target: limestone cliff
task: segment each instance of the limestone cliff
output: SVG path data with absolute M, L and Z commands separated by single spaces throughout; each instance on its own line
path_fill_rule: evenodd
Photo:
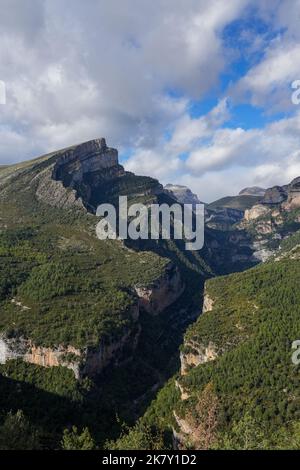
M 266 190 L 265 194 L 260 203 L 245 211 L 244 221 L 249 222 L 258 219 L 268 217 L 273 218 L 278 225 L 281 219 L 281 215 L 283 211 L 290 211 L 300 207 L 300 177 L 293 180 L 290 184 L 283 186 L 275 186 Z
M 125 330 L 121 336 L 115 339 L 111 338 L 104 338 L 100 341 L 99 345 L 93 348 L 88 347 L 81 350 L 70 345 L 58 345 L 54 347 L 50 347 L 36 346 L 30 339 L 26 339 L 22 337 L 14 338 L 9 338 L 2 334 L 0 338 L 0 363 L 3 364 L 12 359 L 21 359 L 26 362 L 45 367 L 53 367 L 62 366 L 71 369 L 77 379 L 87 376 L 92 377 L 101 373 L 107 366 L 117 364 L 122 359 L 122 353 L 125 347 L 127 352 L 127 361 L 130 357 L 128 354 L 129 351 L 133 352 L 136 346 L 140 331 L 140 327 L 138 323 L 139 312 L 137 304 L 132 309 L 131 314 L 135 324 L 134 328 Z
M 191 367 L 195 367 L 199 365 L 215 359 L 218 355 L 215 344 L 210 342 L 206 345 L 197 343 L 199 342 L 190 341 L 185 343 L 185 347 L 184 351 L 180 353 L 181 369 L 181 375 L 185 375 Z
M 124 329 L 123 333 L 116 336 L 104 337 L 97 346 L 79 349 L 71 345 L 58 345 L 51 347 L 37 345 L 29 338 L 17 337 L 9 338 L 3 333 L 0 339 L 0 363 L 5 363 L 11 359 L 21 359 L 27 362 L 41 366 L 48 367 L 64 366 L 72 370 L 78 379 L 84 376 L 92 377 L 101 373 L 106 367 L 119 364 L 129 360 L 137 345 L 141 328 L 139 321 L 140 308 L 152 315 L 159 315 L 180 296 L 184 288 L 178 268 L 170 262 L 161 276 L 149 286 L 136 287 L 137 301 L 131 308 L 129 313 L 132 320 L 132 326 Z
M 185 375 L 189 370 L 191 368 L 215 359 L 219 355 L 215 344 L 211 341 L 205 344 L 195 340 L 191 339 L 189 340 L 185 340 L 183 349 L 180 354 L 181 368 L 181 375 Z M 204 297 L 202 313 L 207 313 L 212 311 L 213 307 L 214 301 L 206 291 Z M 181 390 L 182 394 L 184 392 Z
M 235 227 L 239 230 L 249 233 L 251 236 L 251 242 L 249 246 L 252 250 L 252 258 L 254 262 L 260 261 L 265 262 L 272 256 L 279 247 L 280 240 L 290 236 L 296 230 L 300 228 L 300 177 L 294 179 L 290 184 L 282 186 L 275 186 L 266 190 L 265 194 L 261 201 L 246 211 L 243 220 Z
M 167 266 L 164 273 L 154 282 L 148 286 L 136 286 L 135 290 L 139 299 L 139 304 L 142 309 L 153 315 L 157 315 L 177 300 L 184 290 L 184 284 L 182 281 L 179 270 L 171 261 Z

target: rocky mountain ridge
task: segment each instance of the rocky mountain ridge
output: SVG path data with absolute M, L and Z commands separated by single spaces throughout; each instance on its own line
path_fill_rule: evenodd
M 171 194 L 179 203 L 184 204 L 193 204 L 191 205 L 200 204 L 201 202 L 198 196 L 190 190 L 187 186 L 181 185 L 171 184 L 167 184 L 164 188 L 167 192 Z
M 75 377 L 79 388 L 87 376 L 91 381 L 91 420 L 88 425 L 98 430 L 94 417 L 95 408 L 101 408 L 104 390 L 107 386 L 107 428 L 115 424 L 115 410 L 110 406 L 112 401 L 136 419 L 159 389 L 175 371 L 174 367 L 183 332 L 199 315 L 204 282 L 213 276 L 243 270 L 262 260 L 254 255 L 265 252 L 267 260 L 295 229 L 298 199 L 298 181 L 280 190 L 266 192 L 264 203 L 260 196 L 242 195 L 221 200 L 206 209 L 205 248 L 198 253 L 185 252 L 180 243 L 150 240 L 127 243 L 97 240 L 95 233 L 95 209 L 100 202 L 116 202 L 119 195 L 126 194 L 130 200 L 150 204 L 154 202 L 173 204 L 177 199 L 156 180 L 126 172 L 118 162 L 117 150 L 108 148 L 103 138 L 89 142 L 58 151 L 30 162 L 0 169 L 0 252 L 2 271 L 0 275 L 0 361 L 3 374 L 21 377 L 36 371 L 38 388 L 49 372 L 63 382 L 70 372 Z M 247 337 L 247 330 L 257 309 L 255 304 L 245 303 L 246 322 L 241 309 L 234 310 L 234 315 L 226 303 L 235 293 L 229 288 L 227 298 L 222 298 L 226 311 L 211 288 L 205 288 L 202 316 L 187 332 L 181 354 L 181 376 L 177 378 L 175 394 L 179 392 L 184 403 L 196 397 L 192 385 L 198 368 L 212 366 L 232 351 Z M 282 223 L 272 220 L 272 232 L 259 231 L 260 226 L 268 224 L 269 210 L 275 219 L 274 210 L 282 219 Z M 254 206 L 264 207 L 260 216 L 249 221 L 243 215 Z M 173 407 L 178 427 L 185 421 L 184 413 Z M 299 252 L 293 247 L 291 260 L 295 263 Z M 285 254 L 281 252 L 277 263 L 285 262 Z M 278 203 L 278 194 L 286 194 L 282 202 Z

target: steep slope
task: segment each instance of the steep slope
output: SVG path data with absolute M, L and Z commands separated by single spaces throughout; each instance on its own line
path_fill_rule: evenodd
M 147 304 L 149 313 L 157 313 L 152 306 L 152 296 L 165 295 L 165 308 L 182 293 L 183 285 L 179 273 L 169 260 L 150 253 L 140 254 L 126 250 L 122 243 L 101 242 L 96 239 L 95 230 L 96 220 L 87 213 L 86 206 L 92 207 L 91 202 L 104 196 L 107 184 L 119 178 L 128 182 L 129 178 L 134 189 L 149 194 L 154 186 L 160 187 L 155 180 L 127 175 L 117 161 L 117 151 L 107 148 L 103 140 L 90 142 L 26 164 L 6 169 L 0 176 L 1 222 L 0 244 L 1 248 L 1 351 L 0 360 L 5 363 L 7 359 L 22 357 L 26 361 L 41 365 L 52 366 L 64 365 L 71 368 L 78 377 L 81 373 L 90 375 L 101 370 L 118 357 L 118 353 L 129 343 L 135 344 L 139 329 L 138 320 L 140 306 Z M 148 289 L 147 303 L 144 298 L 143 287 Z M 91 182 L 91 178 L 98 179 L 98 183 Z M 144 263 L 149 267 L 145 272 Z
M 207 261 L 199 253 L 183 252 L 182 243 L 149 241 L 126 244 L 118 240 L 98 241 L 95 229 L 99 219 L 94 214 L 100 202 L 118 202 L 118 195 L 127 195 L 130 201 L 147 203 L 161 201 L 169 203 L 175 202 L 156 180 L 126 172 L 119 164 L 117 151 L 107 147 L 103 138 L 53 153 L 28 162 L 0 169 L 0 252 L 1 262 L 0 285 L 0 360 L 2 364 L 0 380 L 5 388 L 9 378 L 10 397 L 3 393 L 2 410 L 23 408 L 27 416 L 40 427 L 42 436 L 46 436 L 50 447 L 56 446 L 70 420 L 65 414 L 57 411 L 61 400 L 57 399 L 54 412 L 49 413 L 47 402 L 56 391 L 64 398 L 66 409 L 72 408 L 73 423 L 83 426 L 87 424 L 99 442 L 119 432 L 120 424 L 116 419 L 116 412 L 131 423 L 170 374 L 174 372 L 178 348 L 187 325 L 194 319 L 201 299 L 203 280 L 212 275 L 207 251 Z M 20 382 L 25 391 L 25 401 L 17 400 Z M 38 400 L 33 402 L 29 397 L 35 393 Z M 44 390 L 39 403 L 39 389 Z M 16 389 L 11 385 L 16 381 Z
M 197 194 L 193 193 L 188 187 L 181 185 L 168 184 L 163 188 L 167 191 L 170 192 L 173 197 L 179 202 L 183 204 L 200 204 L 201 202 L 198 197 Z
M 206 205 L 206 223 L 208 227 L 225 231 L 231 230 L 233 226 L 242 220 L 246 210 L 250 208 L 261 200 L 260 196 L 245 194 L 242 195 L 225 197 Z
M 250 208 L 261 200 L 261 196 L 245 194 L 241 194 L 237 196 L 230 196 L 222 198 L 209 204 L 208 207 L 210 209 L 217 209 L 226 208 L 238 210 L 243 211 Z
M 259 260 L 264 261 L 270 257 L 278 248 L 282 240 L 288 237 L 300 228 L 300 192 L 299 183 L 300 179 L 296 178 L 290 184 L 283 186 L 277 186 L 266 190 L 265 194 L 260 203 L 245 211 L 244 218 L 237 224 L 236 228 L 249 234 L 252 240 L 253 256 Z
M 299 248 L 299 232 L 283 243 L 281 249 L 272 260 L 248 271 L 206 281 L 203 313 L 196 322 L 188 328 L 181 351 L 181 374 L 163 389 L 132 433 L 141 434 L 146 426 L 154 426 L 173 433 L 175 445 L 180 447 L 249 449 L 256 448 L 299 448 L 300 442 L 299 428 L 300 422 L 299 370 L 292 360 L 292 343 L 300 337 L 300 300 L 298 286 L 300 281 Z M 115 445 L 129 445 L 131 436 L 127 436 Z M 208 440 L 202 436 L 211 436 Z

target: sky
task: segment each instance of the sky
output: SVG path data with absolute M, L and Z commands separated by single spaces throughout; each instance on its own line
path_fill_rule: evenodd
M 108 145 L 118 149 L 121 162 L 129 171 L 158 178 L 161 183 L 186 184 L 204 201 L 209 202 L 224 196 L 237 194 L 243 187 L 255 185 L 265 187 L 287 183 L 300 174 L 300 106 L 292 103 L 292 83 L 300 78 L 300 0 L 109 0 L 0 0 L 0 79 L 6 86 L 6 104 L 0 104 L 0 164 L 14 163 L 94 138 L 105 137 Z

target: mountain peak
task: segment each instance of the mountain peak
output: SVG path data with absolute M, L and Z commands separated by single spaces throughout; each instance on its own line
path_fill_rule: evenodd
M 73 182 L 75 182 L 82 179 L 83 174 L 89 173 L 118 166 L 118 151 L 115 149 L 107 147 L 105 138 L 100 138 L 85 142 L 67 149 L 67 150 L 58 152 L 58 157 L 54 166 L 53 175 L 54 179 L 58 179 L 62 180 L 64 176 L 69 175 Z
M 259 196 L 263 197 L 265 195 L 266 189 L 256 186 L 252 186 L 254 187 L 247 187 L 240 191 L 239 194 L 240 195 L 255 196 Z
M 199 204 L 200 202 L 199 198 L 198 198 L 197 194 L 193 193 L 189 188 L 183 185 L 175 184 L 167 184 L 164 188 L 165 190 L 169 192 L 174 196 L 177 201 L 183 204 Z

